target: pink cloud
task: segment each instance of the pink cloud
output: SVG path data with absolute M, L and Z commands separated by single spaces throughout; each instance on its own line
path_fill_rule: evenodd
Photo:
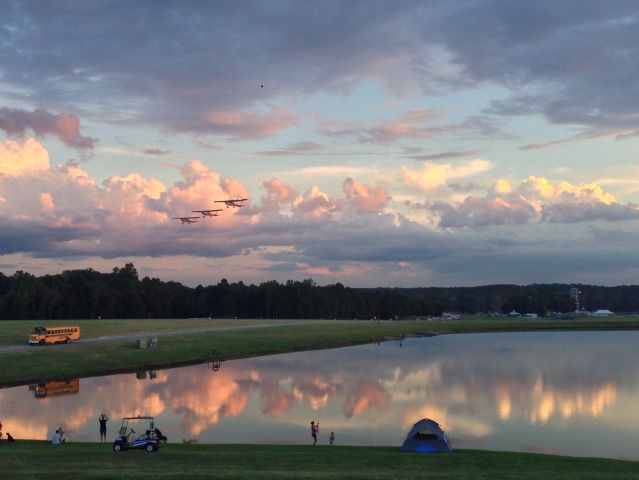
M 383 187 L 371 187 L 350 178 L 346 178 L 343 183 L 342 189 L 349 203 L 355 207 L 358 212 L 363 213 L 377 213 L 381 211 L 391 198 Z
M 268 137 L 298 122 L 298 117 L 290 112 L 284 107 L 273 108 L 270 112 L 263 114 L 242 112 L 240 111 L 217 111 L 209 113 L 204 117 L 215 133 L 227 135 L 236 140 L 254 140 Z
M 314 217 L 318 217 L 330 211 L 335 211 L 339 208 L 338 204 L 325 193 L 320 190 L 318 186 L 313 186 L 306 191 L 299 202 L 296 203 L 295 208 L 297 213 Z
M 272 417 L 277 417 L 289 410 L 299 403 L 299 399 L 292 393 L 285 393 L 281 392 L 276 384 L 263 384 L 261 390 L 261 396 L 264 403 L 262 408 L 262 412 Z
M 379 143 L 384 144 L 407 138 L 412 139 L 425 138 L 433 135 L 434 129 L 432 122 L 442 117 L 439 112 L 423 109 L 414 109 L 406 112 L 396 119 L 376 124 L 363 124 L 356 122 L 338 122 L 330 120 L 322 120 L 320 131 L 323 135 L 334 136 L 354 136 L 362 143 Z
M 567 181 L 561 181 L 555 186 L 545 177 L 528 176 L 515 190 L 505 179 L 500 179 L 487 190 L 485 197 L 468 196 L 455 205 L 442 202 L 433 202 L 428 208 L 440 214 L 440 226 L 445 228 L 470 227 L 480 227 L 490 225 L 522 224 L 530 222 L 571 223 L 596 219 L 604 219 L 609 221 L 634 219 L 639 218 L 639 211 L 636 204 L 619 204 L 611 193 L 605 191 L 598 184 L 573 184 Z
M 39 195 L 40 204 L 42 208 L 43 211 L 51 210 L 54 208 L 54 204 L 52 195 L 48 192 L 44 192 Z
M 115 227 L 120 230 L 127 226 L 136 225 L 154 225 L 166 221 L 166 214 L 159 212 L 150 211 L 147 206 L 148 201 L 152 199 L 158 199 L 166 190 L 165 186 L 158 180 L 153 178 L 147 179 L 136 173 L 131 173 L 125 176 L 114 176 L 107 179 L 103 182 L 104 189 L 99 192 L 100 202 L 100 207 L 110 212 L 109 221 L 113 222 Z
M 151 202 L 156 210 L 168 213 L 171 217 L 191 215 L 193 210 L 197 210 L 213 208 L 220 208 L 221 204 L 213 203 L 218 200 L 233 198 L 248 198 L 248 192 L 245 186 L 237 180 L 224 178 L 216 171 L 208 167 L 198 160 L 193 160 L 184 164 L 181 168 L 183 180 L 175 183 L 165 192 L 161 194 L 158 202 Z M 235 215 L 229 214 L 215 218 L 215 222 L 205 222 L 210 226 L 223 224 L 227 225 L 238 222 Z
M 85 137 L 80 134 L 80 120 L 76 115 L 67 113 L 53 114 L 43 109 L 37 109 L 32 112 L 19 109 L 0 108 L 0 129 L 5 131 L 10 135 L 24 135 L 28 129 L 32 131 L 38 136 L 52 134 L 58 136 L 63 142 L 69 146 L 80 149 L 93 149 L 96 139 L 89 137 Z
M 330 119 L 319 118 L 320 125 L 319 133 L 326 136 L 335 137 L 350 137 L 359 143 L 389 144 L 405 139 L 420 139 L 429 138 L 434 136 L 455 133 L 468 132 L 485 136 L 493 134 L 497 131 L 491 120 L 485 117 L 472 116 L 459 123 L 437 123 L 443 116 L 440 111 L 423 109 L 414 109 L 406 112 L 394 119 L 372 124 L 367 124 L 356 121 L 338 121 Z
M 295 189 L 276 178 L 271 179 L 263 182 L 262 186 L 266 189 L 267 193 L 261 197 L 262 208 L 267 211 L 278 211 L 281 204 L 292 204 L 301 197 L 299 195 Z
M 236 416 L 245 409 L 249 398 L 249 389 L 238 381 L 247 374 L 239 375 L 231 371 L 227 372 L 221 371 L 215 376 L 203 377 L 194 372 L 189 372 L 185 375 L 172 377 L 171 388 L 165 391 L 166 400 L 172 410 L 180 414 L 182 427 L 191 435 L 198 435 L 206 428 L 219 422 L 221 418 Z
M 343 402 L 342 408 L 344 415 L 348 418 L 358 415 L 372 408 L 379 409 L 383 409 L 391 399 L 391 395 L 378 382 L 372 381 L 363 381 L 357 383 L 353 389 L 347 395 Z

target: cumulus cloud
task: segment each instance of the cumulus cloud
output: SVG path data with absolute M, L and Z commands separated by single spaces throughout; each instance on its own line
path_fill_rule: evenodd
M 49 156 L 47 150 L 36 140 L 32 138 L 28 138 L 24 143 L 8 140 L 0 143 L 0 174 L 16 177 L 20 175 L 33 173 L 38 171 L 47 170 L 49 167 Z
M 448 163 L 433 163 L 427 162 L 420 168 L 415 169 L 404 166 L 401 169 L 404 183 L 408 186 L 415 187 L 425 191 L 431 190 L 445 184 L 450 180 L 469 176 L 489 170 L 492 166 L 491 162 L 480 159 L 476 159 L 464 164 L 456 165 Z
M 80 121 L 76 115 L 65 113 L 53 114 L 43 109 L 37 109 L 32 112 L 20 109 L 0 108 L 0 129 L 4 130 L 8 135 L 12 135 L 24 136 L 29 129 L 34 132 L 36 136 L 42 136 L 52 134 L 58 136 L 63 142 L 69 146 L 80 149 L 93 149 L 95 141 L 94 138 L 82 136 L 79 131 Z
M 265 195 L 261 197 L 261 203 L 266 211 L 278 211 L 280 204 L 294 204 L 300 200 L 300 196 L 296 190 L 279 179 L 275 178 L 263 182 L 262 185 L 266 191 Z
M 440 215 L 440 226 L 444 228 L 479 227 L 491 225 L 518 225 L 530 222 L 569 223 L 597 220 L 615 221 L 635 219 L 639 219 L 639 210 L 636 204 L 619 205 L 613 195 L 605 191 L 597 184 L 582 184 L 576 185 L 566 181 L 561 181 L 555 186 L 547 178 L 531 176 L 522 181 L 515 190 L 505 179 L 500 179 L 488 189 L 485 197 L 467 196 L 463 201 L 453 205 L 443 202 L 432 202 L 428 208 Z
M 460 204 L 455 207 L 443 202 L 434 202 L 430 209 L 440 214 L 440 228 L 458 228 L 471 226 L 475 227 L 488 225 L 521 224 L 526 222 L 535 217 L 535 210 L 529 203 L 524 200 L 510 202 L 500 198 L 490 199 L 469 196 Z
M 345 398 L 342 406 L 342 410 L 346 418 L 350 418 L 361 414 L 370 409 L 383 410 L 391 400 L 391 396 L 380 383 L 372 381 L 360 381 L 353 388 L 349 390 Z
M 482 271 L 481 283 L 510 280 L 514 274 L 538 281 L 539 264 L 550 261 L 566 275 L 583 268 L 582 253 L 597 248 L 598 258 L 588 260 L 588 268 L 594 271 L 628 269 L 627 240 L 636 241 L 633 231 L 639 220 L 636 204 L 623 204 L 598 184 L 555 182 L 540 176 L 531 176 L 517 182 L 500 179 L 481 193 L 477 185 L 470 196 L 460 187 L 450 202 L 425 200 L 419 213 L 427 220 L 407 218 L 385 188 L 348 177 L 342 182 L 342 192 L 330 193 L 317 185 L 289 184 L 275 177 L 262 183 L 263 195 L 250 198 L 247 186 L 238 180 L 226 177 L 202 161 L 192 159 L 179 166 L 179 179 L 169 184 L 133 171 L 97 182 L 75 162 L 50 167 L 45 149 L 36 141 L 27 139 L 23 144 L 7 141 L 0 187 L 0 253 L 50 258 L 87 256 L 98 261 L 111 258 L 204 257 L 229 267 L 237 275 L 275 276 L 279 279 L 312 275 L 331 281 L 397 283 L 397 279 L 419 283 L 448 280 L 452 283 L 468 283 L 473 271 Z M 413 174 L 425 192 L 490 167 L 488 162 L 479 160 L 458 164 L 426 164 L 423 168 L 403 170 Z M 172 217 L 194 215 L 191 211 L 217 207 L 215 200 L 240 197 L 251 199 L 244 208 L 224 210 L 219 217 L 201 219 L 195 225 L 182 225 Z M 601 222 L 615 222 L 615 235 L 609 235 Z M 202 272 L 215 267 L 202 265 Z M 22 261 L 12 257 L 10 264 Z
M 320 190 L 318 186 L 312 186 L 307 190 L 299 201 L 295 203 L 295 210 L 299 213 L 305 215 L 309 215 L 313 217 L 318 217 L 328 212 L 338 210 L 340 207 L 340 203 L 332 199 L 325 193 Z
M 346 178 L 342 186 L 342 189 L 348 202 L 352 204 L 358 212 L 365 213 L 376 213 L 381 211 L 391 198 L 383 187 L 371 187 L 360 182 L 356 181 L 351 178 Z

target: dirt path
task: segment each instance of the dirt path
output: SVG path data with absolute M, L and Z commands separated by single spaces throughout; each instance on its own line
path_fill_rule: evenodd
M 281 323 L 275 323 L 271 322 L 262 324 L 235 326 L 228 326 L 197 328 L 181 329 L 156 332 L 137 332 L 124 335 L 117 335 L 105 336 L 81 339 L 72 344 L 98 344 L 121 340 L 135 340 L 140 338 L 161 337 L 173 336 L 185 334 L 206 333 L 220 331 L 235 331 L 266 328 L 273 328 L 291 325 L 327 323 L 332 321 L 328 320 L 293 320 Z M 0 347 L 0 353 L 8 353 L 15 352 L 38 347 L 28 344 L 18 345 Z M 47 345 L 46 348 L 62 348 L 66 345 Z

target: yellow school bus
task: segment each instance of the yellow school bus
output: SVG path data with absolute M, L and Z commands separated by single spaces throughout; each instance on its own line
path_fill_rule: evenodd
M 39 326 L 35 327 L 28 340 L 29 344 L 36 345 L 36 344 L 43 345 L 51 343 L 69 343 L 73 340 L 78 340 L 80 337 L 80 327 L 77 325 L 72 325 L 70 326 L 45 326 L 47 327 Z
M 71 379 L 64 381 L 54 381 L 43 383 L 30 385 L 29 390 L 33 391 L 36 398 L 41 398 L 58 396 L 63 395 L 75 394 L 79 392 L 79 379 Z

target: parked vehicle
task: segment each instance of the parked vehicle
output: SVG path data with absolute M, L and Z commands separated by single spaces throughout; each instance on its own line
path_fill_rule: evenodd
M 28 343 L 32 345 L 44 345 L 54 343 L 68 343 L 80 339 L 80 327 L 77 325 L 66 325 L 62 326 L 36 326 L 28 338 Z
M 138 416 L 134 417 L 124 417 L 119 431 L 119 435 L 115 440 L 112 447 L 115 452 L 133 449 L 138 450 L 144 450 L 150 453 L 158 450 L 162 441 L 166 442 L 167 438 L 154 426 L 154 417 L 146 416 Z M 135 430 L 129 427 L 129 422 L 137 422 L 141 420 L 149 420 L 149 427 L 145 431 L 137 436 Z

